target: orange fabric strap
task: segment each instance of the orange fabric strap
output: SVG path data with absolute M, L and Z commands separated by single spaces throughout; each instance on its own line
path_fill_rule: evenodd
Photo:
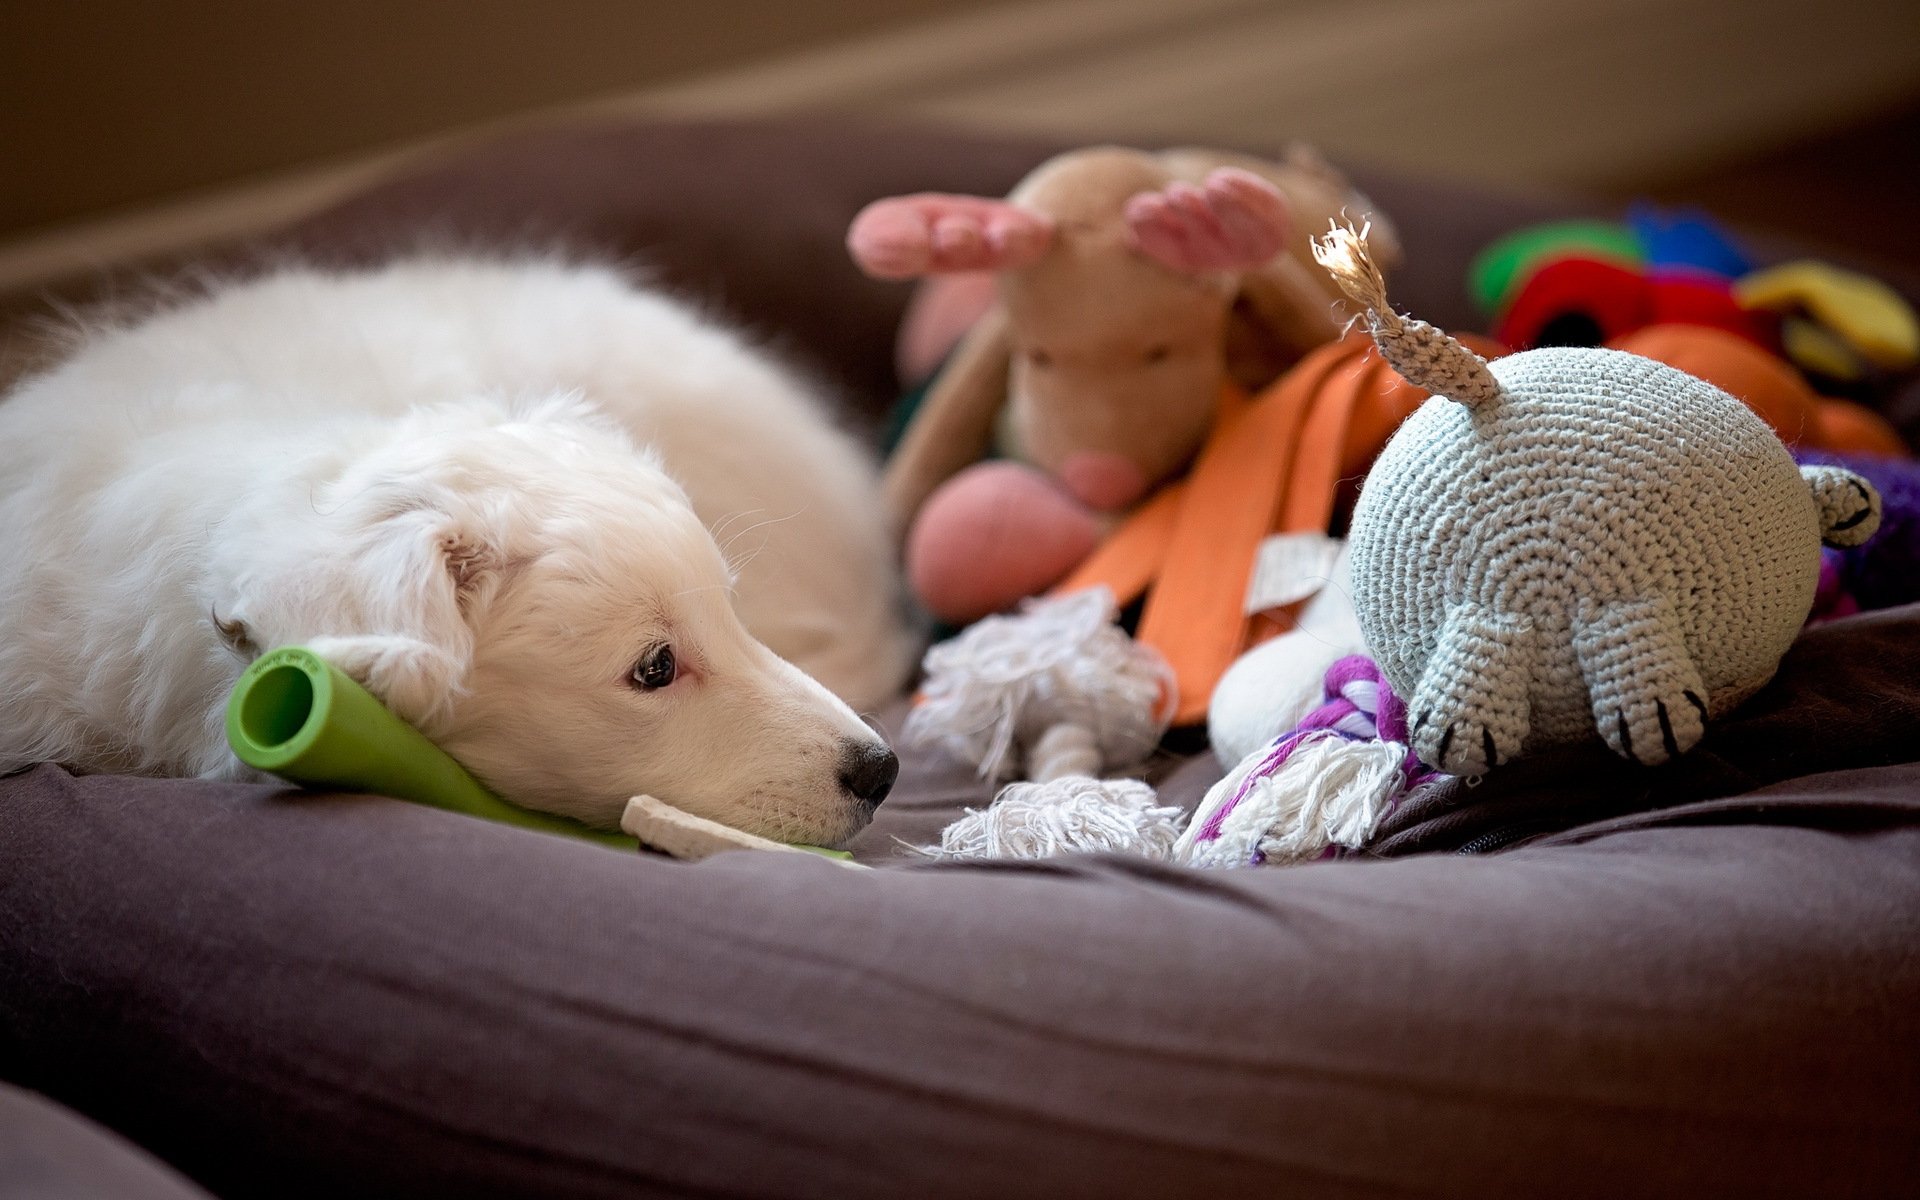
M 1146 595 L 1137 639 L 1158 649 L 1172 666 L 1180 688 L 1174 723 L 1191 724 L 1204 720 L 1213 689 L 1230 664 L 1255 641 L 1291 627 L 1291 613 L 1246 614 L 1245 603 L 1259 544 L 1271 533 L 1325 531 L 1332 519 L 1343 460 L 1352 456 L 1346 440 L 1366 423 L 1355 418 L 1381 384 L 1378 359 L 1342 342 L 1313 353 L 1251 401 L 1229 384 L 1214 429 L 1185 479 L 1160 489 L 1052 592 L 1058 594 L 1098 585 L 1109 587 L 1123 606 Z
M 1187 477 L 1162 486 L 1100 543 L 1094 552 L 1048 593 L 1056 596 L 1095 586 L 1106 586 L 1123 608 L 1141 597 L 1159 576 L 1176 526 L 1179 512 L 1186 501 Z M 1200 453 L 1202 457 L 1225 436 L 1225 429 L 1252 404 L 1243 389 L 1229 381 L 1222 389 L 1212 429 Z
M 1243 609 L 1256 548 L 1274 527 L 1296 459 L 1304 449 L 1300 436 L 1327 372 L 1324 362 L 1300 364 L 1221 426 L 1196 461 L 1159 576 L 1149 592 L 1137 636 L 1160 651 L 1171 664 L 1180 687 L 1174 722 L 1189 725 L 1204 719 L 1214 685 L 1244 647 L 1251 624 Z
M 1161 487 L 1148 501 L 1130 515 L 1077 567 L 1049 592 L 1057 596 L 1095 586 L 1105 586 L 1114 593 L 1117 602 L 1122 608 L 1142 596 L 1159 574 L 1185 495 L 1185 479 Z
M 1271 533 L 1326 532 L 1331 523 L 1348 437 L 1353 427 L 1355 415 L 1371 389 L 1378 386 L 1373 363 L 1366 357 L 1349 356 L 1339 359 L 1315 389 L 1315 400 L 1301 435 L 1299 449 L 1287 472 L 1286 496 Z

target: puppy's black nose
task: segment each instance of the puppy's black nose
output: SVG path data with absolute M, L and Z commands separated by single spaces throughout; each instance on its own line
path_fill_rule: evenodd
M 875 742 L 849 742 L 844 745 L 840 759 L 839 780 L 842 787 L 852 796 L 870 809 L 878 806 L 888 793 L 897 777 L 899 764 L 896 756 L 886 745 Z

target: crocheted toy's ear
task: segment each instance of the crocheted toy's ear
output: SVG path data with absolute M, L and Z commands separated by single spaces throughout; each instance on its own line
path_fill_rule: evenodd
M 1809 486 L 1819 511 L 1822 541 L 1829 546 L 1849 548 L 1864 544 L 1879 529 L 1882 513 L 1882 500 L 1876 489 L 1863 477 L 1844 468 L 1829 466 L 1807 466 L 1800 469 Z
M 1408 382 L 1474 410 L 1497 404 L 1503 392 L 1483 359 L 1460 342 L 1426 322 L 1401 316 L 1387 302 L 1384 277 L 1372 257 L 1367 241 L 1370 225 L 1356 229 L 1335 224 L 1313 246 L 1314 257 L 1351 301 L 1361 309 L 1371 335 L 1383 356 Z

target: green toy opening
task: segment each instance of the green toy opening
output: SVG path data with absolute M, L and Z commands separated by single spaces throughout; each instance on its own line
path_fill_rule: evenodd
M 314 701 L 313 683 L 305 671 L 297 665 L 286 664 L 270 668 L 261 674 L 246 695 L 239 714 L 241 733 L 255 746 L 264 750 L 278 748 L 294 738 L 306 724 L 311 714 Z

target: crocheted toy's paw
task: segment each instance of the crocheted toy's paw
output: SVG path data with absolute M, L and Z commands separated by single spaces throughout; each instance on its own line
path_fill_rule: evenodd
M 1171 269 L 1188 272 L 1249 270 L 1267 263 L 1283 249 L 1292 224 L 1286 199 L 1274 185 L 1249 171 L 1223 167 L 1210 173 L 1201 186 L 1180 182 L 1130 198 L 1124 211 L 1135 247 Z
M 1683 688 L 1668 694 L 1650 692 L 1624 697 L 1609 713 L 1596 712 L 1597 729 L 1614 752 L 1645 765 L 1658 765 L 1689 751 L 1704 737 L 1708 716 L 1705 700 L 1695 689 Z
M 1819 511 L 1822 539 L 1827 545 L 1844 548 L 1858 546 L 1867 541 L 1879 529 L 1882 513 L 1882 499 L 1866 478 L 1844 468 L 1828 466 L 1807 466 L 1801 468 L 1802 477 L 1807 481 Z
M 1409 705 L 1408 726 L 1416 754 L 1423 763 L 1449 774 L 1475 776 L 1511 759 L 1521 751 L 1529 730 L 1529 692 L 1534 640 L 1530 626 L 1466 607 L 1452 613 Z
M 1527 731 L 1526 709 L 1491 705 L 1472 698 L 1456 698 L 1451 704 L 1444 700 L 1428 703 L 1417 700 L 1409 712 L 1414 751 L 1421 761 L 1449 775 L 1476 776 L 1513 758 L 1520 750 Z
M 1663 597 L 1602 603 L 1589 601 L 1581 603 L 1574 635 L 1575 652 L 1587 681 L 1596 731 L 1615 753 L 1645 765 L 1658 765 L 1689 751 L 1704 737 L 1709 716 L 1706 688 L 1686 646 L 1671 604 Z

